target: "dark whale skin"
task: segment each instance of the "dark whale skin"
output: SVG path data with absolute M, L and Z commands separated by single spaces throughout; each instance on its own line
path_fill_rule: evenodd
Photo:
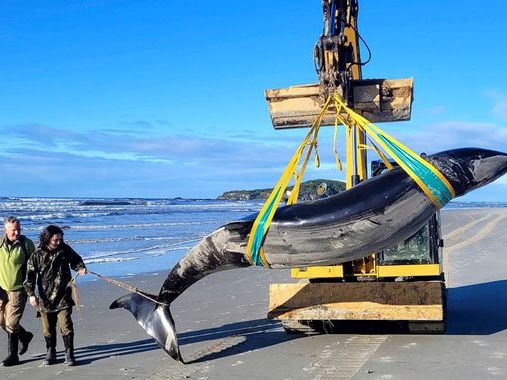
M 396 168 L 388 172 L 367 180 L 353 188 L 328 198 L 282 207 L 277 210 L 264 241 L 265 256 L 271 268 L 281 268 L 294 266 L 327 265 L 337 264 L 366 256 L 370 253 L 387 248 L 410 237 L 428 221 L 437 209 L 416 184 L 402 169 Z M 206 237 L 189 251 L 170 271 L 160 291 L 158 298 L 159 304 L 133 293 L 123 296 L 112 303 L 110 308 L 124 308 L 132 312 L 138 322 L 172 358 L 183 362 L 179 349 L 174 322 L 169 309 L 169 304 L 190 286 L 207 275 L 224 270 L 251 266 L 246 256 L 246 247 L 250 231 L 256 214 L 242 220 L 226 224 Z M 459 196 L 492 182 L 507 172 L 507 153 L 477 148 L 462 148 L 438 153 L 425 158 L 445 176 Z

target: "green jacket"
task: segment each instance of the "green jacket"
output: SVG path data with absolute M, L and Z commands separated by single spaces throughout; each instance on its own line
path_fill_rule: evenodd
M 10 245 L 4 234 L 0 241 L 0 287 L 6 291 L 18 291 L 23 289 L 23 283 L 26 273 L 26 265 L 29 258 L 35 250 L 34 243 L 28 238 L 21 234 L 18 239 Z

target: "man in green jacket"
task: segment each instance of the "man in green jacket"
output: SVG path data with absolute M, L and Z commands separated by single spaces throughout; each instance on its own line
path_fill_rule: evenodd
M 19 364 L 19 359 L 18 354 L 24 354 L 28 348 L 28 344 L 33 339 L 33 334 L 27 331 L 19 324 L 27 301 L 27 296 L 23 287 L 23 283 L 26 275 L 26 267 L 28 259 L 35 250 L 34 243 L 25 236 L 20 234 L 21 230 L 20 221 L 16 218 L 11 216 L 4 220 L 4 229 L 5 233 L 0 242 L 0 327 L 6 331 L 8 335 L 8 355 L 2 362 L 2 366 L 11 366 Z M 18 353 L 18 343 L 21 343 L 20 347 Z

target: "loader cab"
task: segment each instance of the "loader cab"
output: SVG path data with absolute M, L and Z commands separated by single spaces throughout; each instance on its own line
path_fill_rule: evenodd
M 426 280 L 443 278 L 442 255 L 443 240 L 441 235 L 440 218 L 440 213 L 438 210 L 426 225 L 409 238 L 393 247 L 384 250 L 376 254 L 376 264 L 378 271 L 379 277 L 390 273 L 394 275 L 397 274 L 407 279 L 411 278 L 420 280 L 422 276 Z M 373 177 L 383 173 L 387 170 L 385 164 L 380 160 L 371 162 L 371 176 Z M 400 269 L 396 272 L 395 268 Z M 392 162 L 395 167 L 396 163 Z
M 414 333 L 444 333 L 446 324 L 446 288 L 443 268 L 442 251 L 443 243 L 440 224 L 440 214 L 438 210 L 426 225 L 409 238 L 394 246 L 361 259 L 333 266 L 292 268 L 291 274 L 294 279 L 299 279 L 298 283 L 286 284 L 271 284 L 268 317 L 281 320 L 283 328 L 289 333 L 310 334 L 325 332 L 376 331 L 400 331 Z M 387 170 L 382 161 L 373 161 L 371 165 L 371 176 L 376 176 Z M 279 308 L 283 308 L 281 315 Z

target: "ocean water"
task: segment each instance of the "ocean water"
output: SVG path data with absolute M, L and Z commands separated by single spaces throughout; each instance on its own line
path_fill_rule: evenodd
M 77 251 L 91 270 L 106 275 L 125 275 L 156 271 L 167 272 L 187 250 L 215 229 L 228 221 L 239 219 L 260 209 L 262 202 L 172 199 L 139 199 L 31 198 L 6 198 L 0 198 L 0 216 L 5 217 L 11 215 L 18 217 L 22 224 L 22 233 L 30 238 L 37 244 L 40 231 L 49 224 L 54 224 L 64 229 L 64 240 Z
M 172 199 L 137 199 L 35 198 L 13 198 L 5 197 L 0 199 L 0 217 L 14 215 L 22 220 L 22 233 L 28 236 L 37 244 L 40 231 L 49 224 L 55 224 L 64 229 L 65 239 L 83 258 L 91 270 L 107 275 L 117 275 L 121 276 L 149 272 L 167 272 L 182 256 L 190 248 L 215 229 L 228 221 L 237 220 L 259 210 L 262 205 L 261 201 L 235 201 Z M 507 207 L 507 203 L 498 203 L 476 202 L 472 203 L 452 202 L 445 207 L 449 209 L 459 208 Z

